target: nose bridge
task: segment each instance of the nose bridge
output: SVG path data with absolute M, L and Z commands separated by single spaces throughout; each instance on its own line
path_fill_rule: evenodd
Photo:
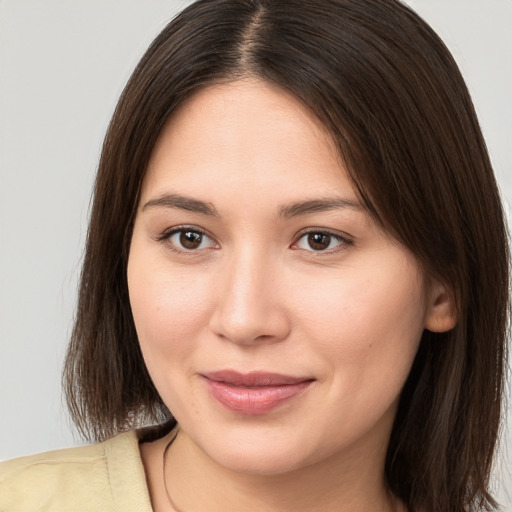
M 217 305 L 212 320 L 212 328 L 216 334 L 237 343 L 250 343 L 257 341 L 283 339 L 288 334 L 289 325 L 285 307 L 280 302 L 278 293 L 276 293 L 279 270 L 277 260 L 261 248 L 250 244 L 233 251 L 227 259 L 221 276 L 219 276 L 222 282 L 218 289 Z

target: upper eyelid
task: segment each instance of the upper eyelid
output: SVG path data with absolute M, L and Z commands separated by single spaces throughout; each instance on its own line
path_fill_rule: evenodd
M 328 235 L 347 241 L 353 242 L 354 238 L 353 236 L 345 232 L 341 232 L 336 230 L 325 228 L 307 228 L 300 230 L 295 236 L 296 241 L 305 235 L 315 233 L 320 233 Z
M 209 238 L 214 241 L 216 241 L 214 236 L 212 235 L 206 230 L 197 226 L 191 225 L 178 225 L 171 228 L 165 229 L 159 236 L 159 238 L 168 238 L 172 235 L 179 232 L 184 231 L 190 231 L 197 232 Z

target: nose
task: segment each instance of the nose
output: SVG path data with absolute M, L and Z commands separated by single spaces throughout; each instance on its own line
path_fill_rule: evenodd
M 238 344 L 250 344 L 262 342 L 270 343 L 283 340 L 289 335 L 291 324 L 285 301 L 280 298 L 284 296 L 284 290 L 279 288 L 279 265 L 267 256 L 246 251 L 228 260 L 218 277 L 218 285 L 215 307 L 211 319 L 210 328 L 217 336 Z

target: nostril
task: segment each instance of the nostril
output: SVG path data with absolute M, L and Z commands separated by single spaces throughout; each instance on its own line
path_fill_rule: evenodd
M 239 344 L 251 344 L 275 342 L 283 340 L 288 336 L 290 329 L 290 324 L 287 315 L 284 311 L 279 311 L 275 307 L 273 313 L 267 313 L 252 311 L 252 314 L 243 316 L 235 315 L 234 311 L 217 311 L 213 316 L 211 321 L 210 328 L 215 335 L 223 339 Z

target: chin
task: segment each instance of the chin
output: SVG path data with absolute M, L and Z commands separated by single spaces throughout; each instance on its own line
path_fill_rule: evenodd
M 205 437 L 201 436 L 196 441 L 197 445 L 217 464 L 229 470 L 241 473 L 265 476 L 277 475 L 296 470 L 312 463 L 315 450 L 308 450 L 307 439 L 299 439 L 299 436 L 276 432 L 269 429 L 233 429 L 228 433 L 216 433 L 212 436 Z
M 297 458 L 297 453 L 290 453 L 281 449 L 273 449 L 264 451 L 260 450 L 253 450 L 243 447 L 238 450 L 225 450 L 218 454 L 211 454 L 216 457 L 216 462 L 220 465 L 229 470 L 239 473 L 264 476 L 273 476 L 287 473 L 301 468 L 306 465 L 303 460 Z

